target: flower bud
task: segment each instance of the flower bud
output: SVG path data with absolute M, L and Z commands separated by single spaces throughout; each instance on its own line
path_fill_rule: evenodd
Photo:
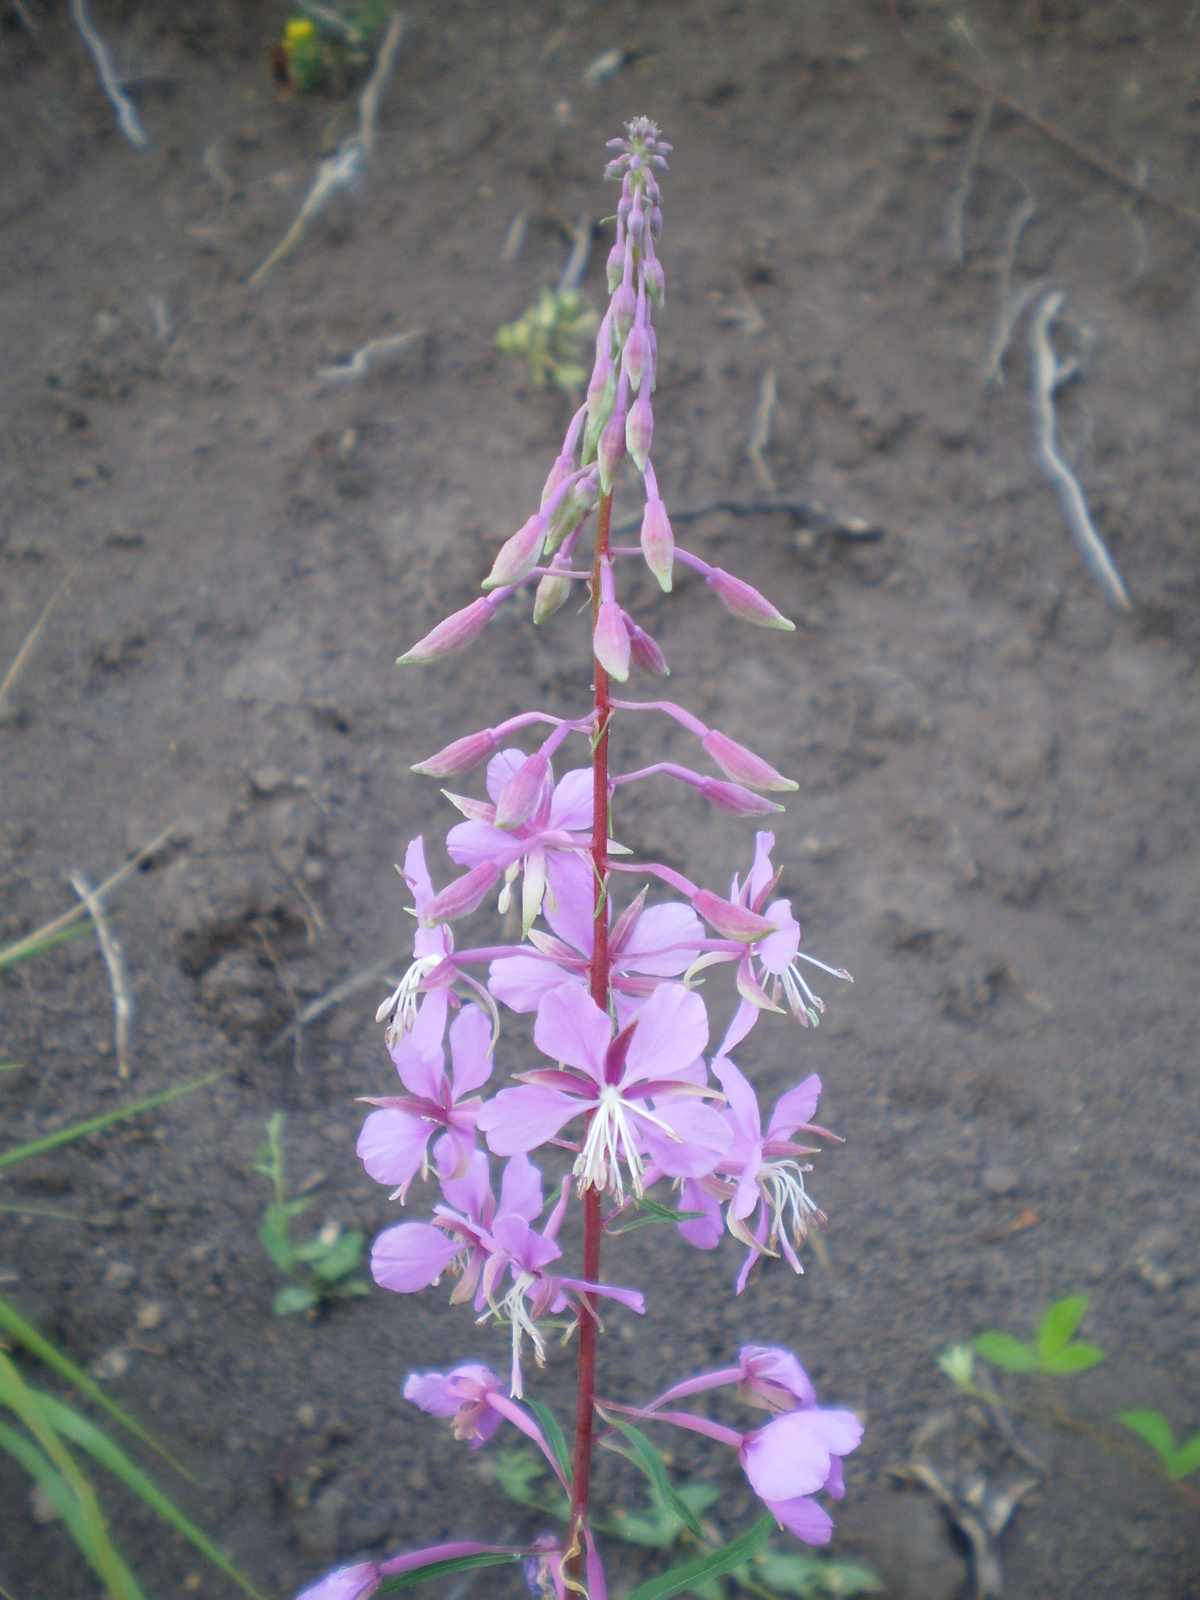
M 491 620 L 496 608 L 496 601 L 485 596 L 474 601 L 466 607 L 447 618 L 402 656 L 398 658 L 398 664 L 422 664 L 436 660 L 468 645 L 477 637 Z
M 722 937 L 748 944 L 753 943 L 778 930 L 779 925 L 743 907 L 726 900 L 708 890 L 700 890 L 692 898 L 693 909 Z
M 728 814 L 743 818 L 782 812 L 784 808 L 780 805 L 735 784 L 706 778 L 697 787 L 700 794 L 718 809 Z
M 611 356 L 597 356 L 587 394 L 588 419 L 584 435 L 581 461 L 585 465 L 594 458 L 601 433 L 612 412 L 616 397 L 617 379 L 615 364 Z
M 557 457 L 544 485 L 540 502 L 540 509 L 545 510 L 547 504 L 554 492 L 575 470 L 573 456 L 564 454 Z
M 496 806 L 495 826 L 504 829 L 511 829 L 526 821 L 535 810 L 550 777 L 550 762 L 546 755 L 539 751 L 526 759 L 504 786 Z
M 663 219 L 660 207 L 655 203 L 651 209 L 649 218 L 652 237 L 656 240 L 661 237 Z M 657 184 L 653 187 L 657 192 Z
M 734 615 L 755 625 L 794 632 L 795 624 L 785 617 L 758 591 L 750 585 L 718 568 L 712 568 L 705 581 Z
M 498 553 L 491 571 L 482 585 L 486 590 L 522 582 L 537 564 L 543 548 L 549 519 L 540 511 L 530 518 L 517 533 L 509 538 Z
M 657 498 L 647 499 L 641 528 L 640 543 L 647 565 L 657 580 L 663 592 L 671 592 L 673 581 L 674 540 L 673 533 L 663 502 Z
M 470 771 L 495 752 L 500 742 L 493 730 L 486 729 L 455 741 L 424 761 L 413 765 L 411 770 L 419 774 L 439 779 L 458 777 Z
M 614 600 L 605 600 L 599 607 L 593 642 L 594 654 L 600 665 L 616 680 L 624 683 L 628 678 L 631 652 L 630 639 L 620 608 Z
M 420 919 L 421 926 L 429 928 L 468 914 L 479 907 L 500 875 L 500 868 L 493 862 L 485 862 L 456 879 L 426 904 Z
M 718 730 L 711 730 L 703 736 L 701 742 L 704 748 L 727 776 L 736 781 L 761 790 L 782 792 L 795 791 L 798 785 L 778 772 L 765 761 Z
M 600 471 L 600 486 L 603 494 L 610 493 L 626 453 L 626 417 L 623 409 L 612 413 L 601 434 L 597 450 L 597 459 Z
M 536 589 L 533 610 L 533 621 L 536 626 L 546 620 L 565 604 L 570 597 L 572 583 L 569 579 L 547 575 L 541 578 Z
M 634 460 L 639 470 L 644 472 L 652 441 L 654 420 L 651 402 L 648 392 L 640 394 L 630 409 L 625 425 L 625 441 L 628 452 Z
M 639 200 L 633 205 L 627 226 L 629 236 L 635 245 L 639 244 L 643 236 L 645 225 L 645 217 Z
M 617 239 L 609 253 L 606 265 L 608 291 L 611 297 L 622 280 L 625 248 L 623 239 L 619 233 Z
M 643 264 L 643 278 L 647 293 L 658 307 L 662 307 L 665 302 L 665 276 L 661 264 L 656 257 L 648 257 Z
M 655 640 L 635 623 L 628 613 L 623 611 L 622 615 L 630 641 L 630 658 L 639 671 L 658 676 L 669 676 L 669 670 L 662 651 Z
M 652 358 L 652 349 L 649 335 L 643 322 L 636 322 L 624 346 L 623 359 L 624 370 L 635 393 L 641 389 L 643 381 L 651 366 Z
M 618 346 L 623 344 L 633 324 L 636 314 L 636 295 L 632 284 L 622 283 L 613 295 L 610 305 L 613 326 L 616 332 Z
M 567 536 L 591 510 L 595 504 L 598 479 L 594 473 L 585 478 L 581 478 L 566 494 L 550 518 L 544 546 L 544 554 L 552 554 Z

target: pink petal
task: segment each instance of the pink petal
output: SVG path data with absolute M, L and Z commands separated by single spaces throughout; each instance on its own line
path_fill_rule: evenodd
M 672 1101 L 655 1107 L 655 1115 L 678 1135 L 681 1142 L 674 1142 L 652 1124 L 639 1121 L 639 1128 L 651 1157 L 667 1177 L 697 1178 L 709 1175 L 729 1149 L 731 1136 L 724 1119 L 711 1107 L 691 1101 Z
M 402 1081 L 412 1096 L 440 1103 L 442 1084 L 444 1080 L 444 1060 L 440 1046 L 427 1053 L 423 1052 L 411 1033 L 401 1037 L 388 1050 Z M 422 1026 L 422 1013 L 418 1013 L 413 1033 L 420 1027 L 425 1034 L 430 1031 L 428 1023 Z
M 787 1500 L 822 1489 L 830 1471 L 830 1456 L 846 1454 L 858 1445 L 863 1428 L 852 1413 L 806 1407 L 783 1415 L 747 1437 L 742 1448 L 743 1465 L 754 1489 L 764 1501 Z
M 790 1395 L 802 1404 L 815 1405 L 815 1390 L 805 1371 L 793 1353 L 783 1348 L 746 1345 L 740 1349 L 739 1357 L 744 1380 L 753 1388 L 765 1392 L 774 1389 L 782 1390 L 785 1394 L 774 1397 L 777 1404 L 784 1404 L 784 1395 Z
M 421 1005 L 409 1037 L 414 1047 L 424 1056 L 440 1055 L 449 1003 L 449 989 L 440 989 L 429 992 Z
M 329 1574 L 315 1585 L 302 1592 L 296 1600 L 367 1600 L 383 1579 L 379 1568 L 373 1561 L 339 1569 Z
M 640 1013 L 627 1059 L 623 1080 L 626 1085 L 645 1078 L 667 1078 L 689 1067 L 704 1050 L 709 1038 L 708 1018 L 702 998 L 678 984 L 666 983 L 659 986 Z
M 713 1062 L 713 1073 L 720 1083 L 728 1101 L 730 1110 L 746 1137 L 756 1145 L 761 1136 L 761 1121 L 759 1107 L 754 1089 L 733 1062 L 719 1055 Z
M 774 870 L 770 857 L 775 844 L 775 835 L 766 830 L 756 833 L 756 844 L 755 857 L 747 883 L 747 899 L 751 907 L 766 889 L 774 875 Z
M 414 897 L 416 909 L 420 912 L 427 901 L 433 897 L 433 888 L 425 859 L 422 836 L 419 836 L 409 843 L 406 851 L 403 875 L 408 886 Z
M 491 862 L 504 869 L 523 854 L 528 845 L 524 840 L 482 821 L 470 820 L 461 823 L 450 829 L 446 841 L 447 854 L 457 863 L 470 869 Z
M 756 1154 L 739 1178 L 736 1191 L 730 1203 L 729 1215 L 735 1220 L 743 1221 L 753 1213 L 759 1202 L 760 1196 L 757 1181 L 757 1174 L 760 1164 Z
M 460 1178 L 440 1178 L 441 1188 L 447 1202 L 454 1209 L 474 1221 L 490 1222 L 490 1216 L 485 1215 L 491 1204 L 490 1172 L 488 1158 L 483 1151 L 475 1151 L 471 1157 L 466 1175 Z
M 498 804 L 500 795 L 508 781 L 514 776 L 527 759 L 522 750 L 510 748 L 500 752 L 492 758 L 487 767 L 486 785 L 489 796 L 494 804 Z
M 779 930 L 767 936 L 756 945 L 756 951 L 766 970 L 776 975 L 782 975 L 795 956 L 799 945 L 801 934 L 800 924 L 792 916 L 790 900 L 782 899 L 773 902 L 763 913 L 769 920 L 780 924 Z
M 718 1058 L 723 1058 L 748 1036 L 758 1020 L 759 1008 L 743 998 L 727 1030 L 718 1052 Z
M 368 1173 L 374 1180 L 391 1188 L 407 1189 L 421 1165 L 430 1136 L 435 1131 L 436 1125 L 418 1116 L 394 1108 L 374 1111 L 366 1118 L 357 1143 L 356 1152 Z
M 506 1164 L 503 1172 L 499 1213 L 519 1215 L 530 1223 L 541 1213 L 544 1204 L 540 1171 L 529 1162 L 526 1154 L 520 1153 L 511 1158 Z
M 799 1085 L 782 1096 L 774 1108 L 769 1124 L 767 1138 L 785 1138 L 797 1128 L 810 1124 L 816 1111 L 822 1086 L 820 1077 L 813 1073 Z
M 453 1093 L 456 1101 L 482 1086 L 490 1077 L 493 1065 L 491 1024 L 478 1006 L 468 1005 L 463 1007 L 450 1030 L 450 1040 L 453 1074 Z
M 553 850 L 548 857 L 549 891 L 543 903 L 543 916 L 553 932 L 586 957 L 592 953 L 594 892 L 595 878 L 590 861 L 577 854 Z
M 781 1525 L 805 1543 L 815 1546 L 823 1545 L 829 1542 L 834 1526 L 830 1515 L 816 1502 L 805 1495 L 788 1500 L 765 1501 L 767 1508 Z
M 515 1214 L 498 1216 L 492 1231 L 494 1240 L 506 1254 L 512 1257 L 519 1267 L 529 1272 L 540 1273 L 544 1267 L 561 1256 L 562 1252 L 553 1240 L 544 1238 L 532 1230 L 524 1218 Z
M 706 1250 L 716 1249 L 724 1232 L 720 1203 L 692 1179 L 683 1184 L 677 1207 L 681 1211 L 701 1211 L 704 1216 L 677 1224 L 678 1231 L 692 1247 Z
M 534 1042 L 538 1050 L 549 1058 L 585 1073 L 597 1083 L 601 1083 L 605 1055 L 613 1034 L 609 1018 L 577 983 L 568 983 L 547 994 L 539 1006 L 534 1032 Z
M 593 776 L 590 767 L 567 771 L 555 788 L 551 806 L 548 826 L 552 829 L 576 832 L 590 832 L 593 825 Z
M 658 976 L 673 977 L 685 972 L 699 954 L 699 945 L 705 937 L 702 925 L 690 907 L 680 903 L 673 902 L 650 907 L 639 918 L 619 959 L 618 969 Z
M 493 962 L 489 970 L 488 987 L 494 998 L 515 1012 L 524 1013 L 536 1010 L 545 995 L 572 979 L 572 975 L 552 961 L 530 956 L 518 956 L 499 959 Z
M 401 1293 L 416 1292 L 433 1284 L 462 1247 L 438 1228 L 429 1223 L 407 1223 L 387 1230 L 378 1236 L 372 1248 L 371 1267 L 373 1277 L 380 1286 Z
M 486 1135 L 489 1148 L 496 1155 L 509 1156 L 530 1151 L 557 1135 L 570 1119 L 585 1108 L 585 1101 L 552 1090 L 529 1085 L 504 1089 L 481 1109 L 478 1127 Z

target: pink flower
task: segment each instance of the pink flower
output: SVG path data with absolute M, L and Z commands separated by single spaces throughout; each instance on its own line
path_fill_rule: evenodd
M 443 1028 L 450 987 L 459 975 L 452 961 L 454 941 L 448 924 L 426 925 L 425 914 L 436 898 L 426 864 L 422 838 L 418 836 L 407 847 L 403 872 L 404 879 L 414 898 L 419 923 L 414 938 L 414 960 L 391 996 L 380 1005 L 376 1015 L 377 1022 L 389 1019 L 385 1039 L 389 1047 L 413 1028 L 417 1018 L 420 995 L 426 994 L 440 1015 Z
M 413 1571 L 442 1562 L 484 1553 L 517 1557 L 520 1551 L 503 1546 L 487 1545 L 472 1541 L 458 1541 L 431 1547 L 391 1558 L 381 1563 L 365 1562 L 336 1570 L 298 1596 L 296 1600 L 367 1600 L 386 1578 Z
M 467 1364 L 446 1373 L 410 1374 L 403 1387 L 403 1396 L 428 1414 L 453 1418 L 455 1439 L 469 1441 L 472 1449 L 481 1448 L 497 1431 L 503 1419 L 500 1412 L 490 1405 L 490 1397 L 501 1390 L 500 1380 L 490 1369 L 481 1365 Z
M 415 1173 L 427 1174 L 427 1142 L 440 1129 L 444 1131 L 435 1150 L 439 1175 L 449 1178 L 465 1176 L 475 1145 L 475 1126 L 483 1099 L 475 1093 L 489 1078 L 492 1070 L 492 1032 L 490 1023 L 476 1005 L 465 1006 L 449 1030 L 454 1079 L 447 1078 L 440 1026 L 435 1037 L 424 1019 L 437 1015 L 426 1005 L 411 1033 L 396 1040 L 389 1050 L 408 1095 L 371 1099 L 367 1102 L 382 1108 L 367 1116 L 356 1149 L 370 1177 L 394 1187 L 403 1202 Z
M 642 1195 L 643 1148 L 661 1172 L 678 1177 L 700 1177 L 710 1172 L 729 1146 L 730 1134 L 718 1112 L 695 1101 L 707 1093 L 702 1055 L 708 1036 L 708 1020 L 700 997 L 676 984 L 664 982 L 614 1040 L 609 1018 L 579 986 L 570 982 L 542 997 L 533 1038 L 538 1050 L 562 1066 L 520 1074 L 521 1086 L 503 1090 L 481 1111 L 479 1125 L 494 1153 L 505 1155 L 531 1150 L 553 1138 L 577 1115 L 590 1114 L 586 1137 L 573 1171 L 581 1186 L 610 1191 L 624 1203 L 623 1161 L 635 1194 Z

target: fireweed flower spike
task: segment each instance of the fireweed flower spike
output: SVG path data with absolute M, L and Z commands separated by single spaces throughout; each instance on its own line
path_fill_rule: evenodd
M 403 1092 L 374 1099 L 357 1147 L 368 1172 L 402 1201 L 425 1203 L 375 1238 L 370 1269 L 382 1289 L 418 1294 L 446 1279 L 450 1302 L 503 1333 L 512 1355 L 507 1384 L 480 1360 L 408 1375 L 403 1394 L 479 1451 L 509 1422 L 540 1449 L 570 1499 L 565 1529 L 521 1549 L 459 1541 L 341 1568 L 307 1591 L 304 1600 L 365 1600 L 400 1576 L 409 1584 L 497 1561 L 521 1561 L 539 1600 L 606 1600 L 606 1581 L 591 1518 L 591 1469 L 596 1430 L 608 1422 L 596 1399 L 597 1346 L 607 1303 L 642 1314 L 642 1293 L 604 1281 L 620 1272 L 600 1254 L 613 1209 L 674 1222 L 689 1244 L 714 1250 L 728 1231 L 746 1251 L 736 1289 L 761 1257 L 781 1256 L 798 1272 L 801 1239 L 819 1215 L 804 1183 L 818 1144 L 833 1137 L 813 1123 L 821 1083 L 810 1074 L 781 1096 L 764 1128 L 743 1045 L 757 1023 L 786 1011 L 813 1025 L 824 1008 L 805 975 L 812 968 L 849 978 L 800 952 L 800 927 L 770 859 L 775 837 L 762 832 L 745 881 L 694 883 L 673 865 L 641 858 L 613 835 L 629 819 L 628 784 L 657 774 L 685 782 L 727 815 L 745 818 L 770 813 L 797 785 L 747 746 L 673 702 L 613 698 L 632 672 L 666 675 L 666 660 L 619 584 L 624 556 L 643 561 L 665 595 L 681 567 L 696 573 L 733 614 L 764 629 L 792 630 L 781 610 L 749 584 L 676 544 L 654 460 L 658 314 L 665 303 L 662 178 L 669 150 L 653 122 L 640 117 L 611 145 L 607 176 L 620 186 L 605 308 L 585 400 L 570 420 L 537 502 L 495 554 L 480 597 L 434 627 L 401 660 L 429 664 L 474 643 L 503 604 L 531 596 L 534 622 L 549 627 L 546 648 L 582 600 L 591 644 L 591 696 L 567 717 L 529 710 L 452 738 L 415 770 L 466 791 L 447 795 L 460 814 L 444 845 L 459 874 L 435 891 L 421 838 L 408 845 L 403 872 L 415 921 L 412 961 L 377 1016 Z M 862 1427 L 849 1412 L 824 1409 L 791 1352 L 748 1344 L 736 1364 L 678 1382 L 646 1405 L 612 1404 L 611 1411 L 687 1429 L 736 1450 L 751 1485 L 782 1526 L 812 1545 L 829 1538 L 830 1516 L 816 1496 L 842 1494 L 842 1457 L 857 1447 Z M 542 1406 L 522 1404 L 530 1350 L 538 1368 L 549 1361 L 552 1330 L 577 1350 L 576 1412 L 567 1450 Z M 715 774 L 679 764 L 662 741 L 620 769 L 611 758 L 610 735 L 652 736 L 665 715 L 696 739 Z M 493 902 L 507 920 L 519 902 L 520 941 L 457 949 L 452 924 Z M 727 1386 L 759 1414 L 746 1431 L 676 1408 L 690 1397 Z M 737 1008 L 712 1059 L 704 979 L 723 967 Z M 615 548 L 610 535 L 614 492 L 640 497 L 640 540 Z M 535 1015 L 531 1046 L 501 1034 L 501 1010 Z M 572 1256 L 563 1219 L 575 1204 L 583 1248 Z M 577 682 L 572 668 L 557 683 L 563 695 Z M 663 1251 L 680 1248 L 671 1230 L 662 1231 Z

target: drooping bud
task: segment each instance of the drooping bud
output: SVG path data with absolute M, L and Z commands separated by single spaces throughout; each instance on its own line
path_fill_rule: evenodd
M 479 907 L 500 875 L 500 868 L 493 862 L 487 862 L 473 868 L 450 884 L 426 904 L 420 918 L 421 926 L 429 928 L 468 914 Z
M 597 460 L 600 471 L 600 485 L 602 493 L 607 494 L 611 492 L 626 452 L 626 415 L 622 405 L 613 411 L 600 436 L 597 452 Z
M 750 585 L 718 568 L 711 568 L 705 580 L 731 612 L 740 619 L 759 626 L 794 632 L 795 624 L 785 617 L 758 591 Z
M 662 651 L 655 640 L 635 623 L 627 612 L 621 611 L 630 643 L 630 658 L 639 671 L 656 676 L 669 676 L 669 669 Z
M 470 644 L 484 629 L 495 613 L 497 601 L 484 596 L 444 620 L 407 652 L 398 658 L 398 664 L 424 664 L 448 655 Z
M 648 567 L 658 581 L 663 592 L 671 592 L 673 581 L 674 542 L 673 533 L 665 508 L 660 498 L 655 474 L 652 466 L 648 461 L 643 469 L 647 496 L 640 537 L 641 548 Z
M 654 421 L 649 393 L 645 391 L 638 396 L 630 410 L 626 421 L 625 436 L 626 447 L 641 472 L 645 471 L 652 441 Z
M 504 786 L 496 805 L 495 826 L 504 829 L 511 829 L 526 821 L 534 811 L 550 779 L 551 770 L 549 759 L 541 750 L 526 759 Z
M 535 594 L 533 613 L 533 621 L 535 625 L 542 623 L 559 610 L 569 600 L 571 589 L 571 581 L 566 578 L 557 577 L 547 574 L 540 579 Z
M 665 302 L 665 277 L 663 269 L 657 257 L 648 255 L 643 264 L 642 273 L 646 291 L 657 307 L 662 308 Z
M 611 355 L 597 355 L 587 394 L 588 416 L 582 451 L 582 461 L 585 465 L 595 457 L 598 442 L 604 427 L 612 413 L 617 387 L 616 367 Z
M 610 311 L 619 347 L 623 344 L 631 329 L 636 315 L 636 296 L 632 283 L 622 283 L 613 295 L 610 304 Z
M 571 475 L 575 469 L 573 456 L 564 454 L 557 457 L 544 485 L 540 502 L 540 509 L 545 510 L 547 503 L 556 491 Z
M 785 777 L 751 751 L 717 730 L 710 730 L 701 740 L 703 747 L 727 776 L 736 781 L 760 790 L 780 792 L 796 791 L 797 783 Z
M 601 599 L 594 632 L 593 646 L 596 660 L 612 677 L 623 683 L 628 678 L 630 659 L 630 636 L 625 623 L 623 614 L 615 599 L 615 585 L 610 561 L 601 559 Z
M 697 913 L 722 937 L 748 944 L 753 943 L 778 930 L 779 925 L 743 907 L 726 900 L 708 890 L 699 890 L 692 898 L 692 904 Z
M 782 812 L 784 807 L 738 785 L 708 778 L 696 786 L 700 794 L 718 809 L 728 814 L 743 818 Z
M 625 248 L 622 228 L 619 224 L 615 243 L 609 253 L 606 265 L 608 291 L 611 296 L 621 282 L 623 271 Z
M 486 729 L 455 741 L 424 761 L 413 765 L 411 771 L 438 779 L 458 777 L 470 771 L 493 754 L 499 747 L 500 741 L 493 730 Z
M 544 545 L 549 519 L 544 512 L 538 511 L 500 548 L 491 571 L 482 585 L 486 590 L 522 582 L 537 564 Z
M 650 338 L 643 321 L 636 321 L 625 344 L 623 355 L 623 367 L 634 393 L 640 392 L 645 377 L 650 370 L 652 362 L 652 352 Z
M 595 505 L 598 488 L 598 475 L 594 473 L 580 479 L 568 490 L 552 513 L 546 535 L 543 553 L 548 554 L 555 552 L 564 539 L 583 519 Z

